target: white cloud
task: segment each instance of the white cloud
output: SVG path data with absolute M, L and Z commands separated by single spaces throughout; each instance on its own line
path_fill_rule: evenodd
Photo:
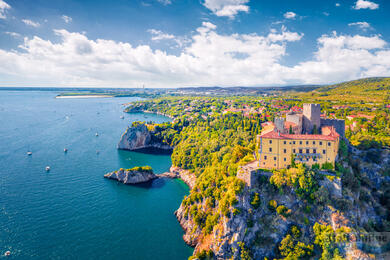
M 292 12 L 286 12 L 284 15 L 285 18 L 288 19 L 295 19 L 296 17 L 296 13 Z
M 300 63 L 289 71 L 289 78 L 301 79 L 302 83 L 328 83 L 330 79 L 334 82 L 338 82 L 348 80 L 365 77 L 378 76 L 388 76 L 390 72 L 390 50 L 386 49 L 387 43 L 378 36 L 367 37 L 358 35 L 352 36 L 337 35 L 334 31 L 333 35 L 324 35 L 318 39 L 319 48 L 314 57 L 314 60 Z
M 6 10 L 11 8 L 11 6 L 2 0 L 0 0 L 0 19 L 5 19 L 6 17 L 6 13 L 5 15 Z
M 347 25 L 352 26 L 356 26 L 363 30 L 366 30 L 371 28 L 370 24 L 366 22 L 353 22 L 355 23 L 350 23 Z
M 12 80 L 0 82 L 2 85 L 73 86 L 98 86 L 135 87 L 144 84 L 149 87 L 217 86 L 250 86 L 295 83 L 328 83 L 330 80 L 334 82 L 362 77 L 390 75 L 390 52 L 387 48 L 387 43 L 378 35 L 368 37 L 357 35 L 351 36 L 334 34 L 321 36 L 318 40 L 318 49 L 311 60 L 299 63 L 294 66 L 287 66 L 282 64 L 284 56 L 288 55 L 286 51 L 287 45 L 300 40 L 304 35 L 289 31 L 284 25 L 281 30 L 273 30 L 266 35 L 250 34 L 218 34 L 216 25 L 205 21 L 195 32 L 186 46 L 176 55 L 171 55 L 162 50 L 154 50 L 148 45 L 133 46 L 129 43 L 99 39 L 93 40 L 81 33 L 73 33 L 66 30 L 54 30 L 61 39 L 57 44 L 39 37 L 25 38 L 18 51 L 9 51 L 0 49 L 0 77 Z
M 157 0 L 158 2 L 164 5 L 170 5 L 172 3 L 171 0 Z
M 224 16 L 228 17 L 232 19 L 240 12 L 249 12 L 249 6 L 246 4 L 250 1 L 248 0 L 204 0 L 204 1 L 203 5 L 214 13 L 215 15 L 220 16 Z
M 354 9 L 369 9 L 374 10 L 379 8 L 379 4 L 375 3 L 371 1 L 365 0 L 357 0 L 355 4 Z
M 72 18 L 66 15 L 62 15 L 62 17 L 61 18 L 66 22 L 64 23 L 68 23 L 72 22 Z
M 169 39 L 174 39 L 175 37 L 174 35 L 170 34 L 164 33 L 160 30 L 152 29 L 150 29 L 147 31 L 153 35 L 151 39 L 154 41 L 164 40 Z
M 27 19 L 24 19 L 21 21 L 27 25 L 34 27 L 38 27 L 41 25 L 37 22 L 35 22 L 31 20 Z
M 4 33 L 13 37 L 14 38 L 18 38 L 22 36 L 18 33 L 14 32 L 9 32 L 8 31 L 4 32 Z

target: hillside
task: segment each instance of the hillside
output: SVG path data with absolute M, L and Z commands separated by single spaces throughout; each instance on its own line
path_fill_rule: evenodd
M 333 85 L 331 85 L 319 88 L 308 93 L 304 93 L 301 95 L 317 100 L 321 100 L 343 102 L 343 101 L 360 103 L 361 102 L 374 102 L 381 103 L 390 100 L 390 78 L 366 78 L 364 79 L 355 80 Z

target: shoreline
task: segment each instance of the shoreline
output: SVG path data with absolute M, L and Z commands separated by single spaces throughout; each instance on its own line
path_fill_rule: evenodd
M 74 99 L 91 98 L 108 98 L 113 97 L 115 96 L 101 95 L 77 95 L 71 96 L 72 95 L 68 96 L 57 96 L 54 98 L 63 99 Z

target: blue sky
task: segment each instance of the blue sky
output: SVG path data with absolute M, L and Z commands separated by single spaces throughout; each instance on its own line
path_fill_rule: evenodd
M 296 0 L 159 0 L 106 1 L 98 0 L 73 1 L 69 0 L 38 0 L 34 1 L 12 0 L 0 0 L 0 86 L 85 86 L 108 87 L 138 87 L 144 84 L 149 87 L 216 86 L 261 86 L 295 84 L 324 84 L 371 76 L 390 76 L 390 30 L 390 22 L 386 15 L 390 13 L 390 2 L 385 0 L 353 0 L 349 1 L 335 0 L 320 1 Z

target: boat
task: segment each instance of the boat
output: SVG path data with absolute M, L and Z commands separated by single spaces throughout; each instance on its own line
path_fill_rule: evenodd
M 124 116 L 120 116 L 121 119 L 124 119 Z
M 48 172 L 49 170 L 50 172 L 50 166 L 46 166 L 45 170 Z
M 95 136 L 98 136 L 98 133 L 96 133 Z
M 27 155 L 32 155 L 32 153 L 33 152 L 29 151 L 28 150 Z
M 99 154 L 101 152 L 97 150 L 96 153 L 97 154 Z
M 65 154 L 68 150 L 67 148 L 64 148 L 64 149 Z
M 11 252 L 10 251 L 6 251 L 4 255 L 5 256 L 10 256 L 11 254 Z

